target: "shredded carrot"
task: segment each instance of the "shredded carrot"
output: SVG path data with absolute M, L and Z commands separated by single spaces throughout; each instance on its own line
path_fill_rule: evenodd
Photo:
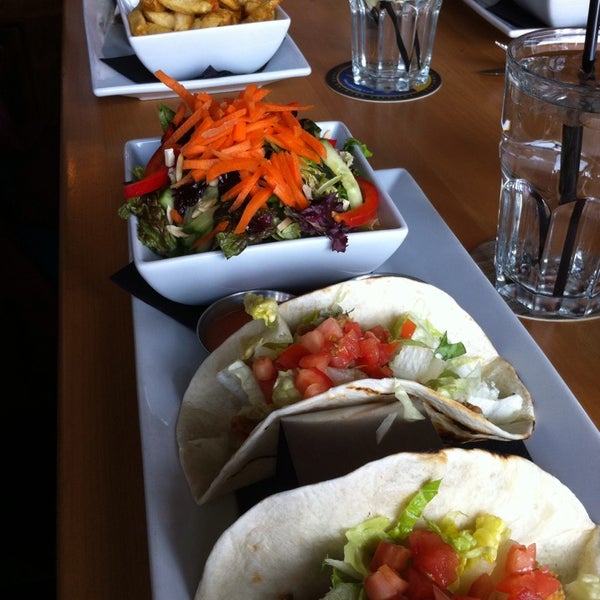
M 233 157 L 226 160 L 221 160 L 214 164 L 208 171 L 206 177 L 207 181 L 212 181 L 223 174 L 235 171 L 253 171 L 257 169 L 261 160 L 254 157 L 244 158 Z
M 176 224 L 182 224 L 184 220 L 177 210 L 173 209 L 170 210 L 170 214 L 172 221 Z
M 234 186 L 221 197 L 222 201 L 227 201 L 236 198 L 229 209 L 231 213 L 236 210 L 241 206 L 256 187 L 259 180 L 264 174 L 264 166 L 247 176 L 242 178 L 240 182 Z
M 178 107 L 174 116 L 172 122 L 175 127 L 178 127 L 182 123 L 185 118 L 186 112 L 186 105 L 185 103 L 181 103 Z
M 234 233 L 239 234 L 244 233 L 252 218 L 261 207 L 265 204 L 272 194 L 272 190 L 267 187 L 265 188 L 260 188 L 247 203 L 240 219 L 234 230 Z
M 233 141 L 237 143 L 241 142 L 245 140 L 247 135 L 246 121 L 243 119 L 239 119 L 234 125 L 232 133 Z
M 195 181 L 192 176 L 191 172 L 189 172 L 184 175 L 180 180 L 176 182 L 171 185 L 171 188 L 175 189 L 194 182 Z
M 169 76 L 161 70 L 159 70 L 154 73 L 157 78 L 168 87 L 174 91 L 188 106 L 192 111 L 194 108 L 194 95 L 190 92 L 181 84 L 173 78 Z
M 222 201 L 231 203 L 230 212 L 241 210 L 242 216 L 234 231 L 239 234 L 244 231 L 258 210 L 274 195 L 285 205 L 302 210 L 310 204 L 304 193 L 301 166 L 306 161 L 321 162 L 327 153 L 321 141 L 303 128 L 297 117 L 298 112 L 311 108 L 297 103 L 281 104 L 264 101 L 270 90 L 250 84 L 235 97 L 217 100 L 207 92 L 188 92 L 183 85 L 159 70 L 155 75 L 182 99 L 173 120 L 174 130 L 165 142 L 165 146 L 179 144 L 182 157 L 183 177 L 173 187 L 194 181 L 212 181 L 227 173 L 236 172 L 241 180 L 220 196 Z M 270 144 L 274 150 L 266 155 L 265 150 Z M 196 246 L 204 243 L 205 239 L 196 241 Z M 214 230 L 207 235 L 216 235 Z
M 170 147 L 180 140 L 182 136 L 186 134 L 189 130 L 193 128 L 200 119 L 202 119 L 202 114 L 197 112 L 193 113 L 177 128 L 174 131 L 164 143 L 166 147 Z

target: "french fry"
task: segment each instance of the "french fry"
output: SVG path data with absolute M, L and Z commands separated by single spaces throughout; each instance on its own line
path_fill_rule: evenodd
M 158 0 L 140 0 L 139 5 L 144 13 L 151 12 L 164 12 L 168 9 Z
M 235 24 L 239 22 L 239 18 L 236 13 L 226 9 L 218 9 L 205 15 L 200 16 L 194 19 L 193 28 L 197 29 L 204 28 L 216 27 Z
M 153 23 L 148 23 L 147 28 L 147 34 L 149 35 L 153 34 L 168 33 L 173 31 L 174 30 L 164 27 L 164 26 Z
M 242 22 L 252 22 L 273 20 L 275 16 L 275 11 L 281 0 L 247 0 L 244 6 L 246 15 Z
M 194 29 L 216 27 L 241 23 L 271 20 L 275 18 L 275 10 L 282 0 L 139 0 L 139 4 L 127 15 L 132 35 L 144 35 Z
M 165 10 L 166 11 L 155 12 L 157 11 L 145 11 L 145 15 L 148 21 L 157 25 L 161 26 L 170 31 L 174 30 L 175 26 L 175 14 L 169 11 Z
M 165 7 L 175 12 L 193 15 L 205 14 L 211 11 L 213 7 L 212 3 L 208 0 L 160 0 Z
M 238 11 L 241 7 L 240 2 L 237 0 L 219 0 L 219 4 L 231 10 L 232 11 Z
M 191 14 L 186 14 L 178 12 L 173 13 L 174 17 L 173 31 L 183 31 L 191 29 L 193 25 L 195 16 Z
M 147 22 L 145 17 L 140 7 L 138 6 L 127 15 L 129 25 L 132 35 L 145 35 L 147 32 Z

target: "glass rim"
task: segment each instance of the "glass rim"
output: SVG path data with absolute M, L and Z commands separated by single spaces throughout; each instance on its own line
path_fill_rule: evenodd
M 564 49 L 565 44 L 574 45 L 582 52 L 585 40 L 586 29 L 582 27 L 558 27 L 556 28 L 547 28 L 531 31 L 511 40 L 507 46 L 506 55 L 507 67 L 520 71 L 533 79 L 567 90 L 588 96 L 600 97 L 600 66 L 595 79 L 586 83 L 569 81 L 548 77 L 530 69 L 521 61 L 526 58 L 536 56 L 544 56 L 547 50 L 555 50 Z M 534 51 L 541 48 L 545 50 L 538 52 Z

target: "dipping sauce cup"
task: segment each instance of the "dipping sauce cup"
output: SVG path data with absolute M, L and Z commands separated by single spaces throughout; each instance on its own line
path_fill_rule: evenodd
M 234 293 L 217 300 L 207 307 L 200 317 L 197 324 L 197 335 L 204 348 L 210 353 L 219 346 L 231 335 L 253 319 L 245 312 L 244 303 L 244 296 L 248 293 L 253 293 L 268 298 L 274 298 L 278 303 L 286 301 L 294 297 L 291 293 L 274 290 L 248 290 Z

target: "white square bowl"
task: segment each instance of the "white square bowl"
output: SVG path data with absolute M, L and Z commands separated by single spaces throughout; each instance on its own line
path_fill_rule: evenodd
M 348 245 L 344 253 L 331 250 L 331 241 L 326 237 L 314 237 L 265 243 L 249 246 L 241 254 L 227 259 L 220 250 L 170 258 L 160 257 L 140 242 L 137 236 L 137 217 L 129 217 L 129 240 L 132 259 L 142 278 L 156 291 L 167 299 L 188 305 L 203 305 L 229 294 L 250 289 L 277 289 L 296 293 L 371 272 L 381 265 L 400 247 L 408 232 L 407 224 L 390 196 L 377 182 L 372 168 L 360 150 L 356 150 L 354 165 L 365 179 L 372 181 L 378 189 L 380 200 L 378 211 L 380 226 L 377 230 L 352 232 L 348 236 Z M 134 166 L 145 165 L 160 143 L 158 138 L 127 141 L 124 149 L 125 169 L 125 180 L 129 180 Z M 341 146 L 352 135 L 342 122 L 318 122 L 318 126 Z
M 182 81 L 198 78 L 210 67 L 218 71 L 228 71 L 234 74 L 246 74 L 255 72 L 261 68 L 270 60 L 281 45 L 289 29 L 291 19 L 279 6 L 276 10 L 276 16 L 274 20 L 155 34 L 133 36 L 126 15 L 138 5 L 138 0 L 117 0 L 128 40 L 138 58 L 150 72 L 163 71 L 172 78 Z
M 514 0 L 515 3 L 537 17 L 544 23 L 552 27 L 585 27 L 587 20 L 589 0 Z

